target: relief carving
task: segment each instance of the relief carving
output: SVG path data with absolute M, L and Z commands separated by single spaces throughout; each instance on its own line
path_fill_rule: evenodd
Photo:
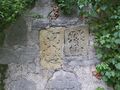
M 55 68 L 60 68 L 60 67 L 62 63 L 62 55 L 64 40 L 64 32 L 63 28 L 51 28 L 48 30 L 44 30 L 40 31 L 40 47 L 41 53 L 40 51 L 41 59 L 41 65 L 44 67 L 49 69 L 50 68 L 57 69 Z
M 46 30 L 41 30 L 40 33 L 40 56 L 41 60 L 40 62 L 42 66 L 43 67 L 47 69 L 56 69 L 61 68 L 61 66 L 63 62 L 63 54 L 67 57 L 76 56 L 74 57 L 82 56 L 82 58 L 87 57 L 88 42 L 89 38 L 88 39 L 89 35 L 88 28 L 84 27 L 74 27 L 70 28 L 72 27 L 66 29 L 62 27 L 57 27 L 55 28 L 50 28 Z M 64 53 L 62 52 L 64 51 Z M 64 47 L 64 50 L 63 49 Z
M 65 56 L 81 56 L 86 53 L 83 52 L 86 52 L 88 44 L 88 30 L 85 29 L 87 28 L 74 27 L 76 28 L 70 28 L 70 29 L 65 31 Z

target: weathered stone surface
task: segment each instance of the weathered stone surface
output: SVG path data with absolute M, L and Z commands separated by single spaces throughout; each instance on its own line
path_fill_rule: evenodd
M 54 0 L 38 0 L 36 3 L 36 7 L 33 8 L 31 12 L 36 14 L 42 16 L 42 18 L 34 19 L 33 22 L 32 26 L 32 30 L 39 30 L 45 28 L 47 27 L 45 26 L 58 26 L 56 27 L 60 26 L 59 27 L 63 26 L 68 27 L 66 26 L 77 25 L 84 24 L 84 20 L 80 20 L 80 17 L 79 19 L 77 12 L 79 11 L 75 9 L 75 11 L 74 9 L 72 14 L 74 15 L 68 16 L 63 15 L 63 13 L 61 12 L 59 12 L 59 17 L 55 19 L 51 19 L 49 18 L 51 13 L 53 13 L 53 17 L 54 15 L 54 9 L 53 11 L 54 6 L 56 6 L 54 2 L 52 1 Z
M 37 53 L 38 49 L 37 51 L 38 48 L 35 46 L 33 47 L 16 47 L 16 49 L 4 48 L 0 48 L 0 63 L 3 64 L 18 63 L 23 64 L 27 62 L 32 62 L 35 58 L 36 57 L 38 52 Z
M 20 78 L 20 80 L 15 81 L 14 80 L 11 84 L 10 90 L 36 90 L 36 86 L 34 82 L 31 81 L 24 78 Z
M 10 47 L 10 48 L 15 46 L 16 45 L 20 45 L 18 46 L 24 45 L 25 46 L 27 42 L 27 26 L 25 21 L 24 18 L 22 18 L 22 17 L 18 19 L 15 23 L 16 24 L 12 24 L 6 31 L 5 45 L 8 47 Z
M 6 33 L 5 44 L 3 48 L 1 46 L 0 51 L 0 63 L 3 64 L 17 63 L 18 64 L 24 64 L 28 62 L 32 62 L 35 59 L 39 52 L 39 46 L 37 45 L 39 41 L 38 36 L 39 38 L 39 34 L 38 31 L 32 31 L 27 29 L 32 29 L 30 28 L 26 26 L 31 26 L 29 25 L 25 26 L 27 27 L 25 29 L 23 24 L 23 27 L 20 24 L 20 28 L 21 27 L 24 29 L 19 30 L 21 29 L 17 26 L 19 26 L 19 24 L 15 24 L 15 25 L 10 26 L 12 27 L 16 27 L 16 30 L 13 30 L 9 31 L 9 28 L 7 31 L 6 29 Z M 22 22 L 26 22 L 21 20 L 24 20 L 22 19 L 20 20 L 16 21 L 18 22 L 20 21 Z M 20 34 L 22 35 L 17 35 Z M 15 37 L 14 35 L 15 33 Z M 24 33 L 21 33 L 22 32 Z M 10 35 L 11 34 L 13 35 Z
M 38 7 L 45 7 L 47 5 L 51 5 L 49 4 L 53 1 L 51 0 L 37 0 L 36 5 Z
M 97 87 L 102 87 L 106 90 L 112 90 L 101 80 L 96 79 L 92 74 L 91 65 L 93 65 L 95 69 L 95 64 L 99 62 L 100 61 L 96 59 L 95 51 L 93 45 L 92 45 L 94 40 L 90 37 L 94 35 L 89 36 L 88 32 L 88 28 L 81 26 L 75 26 L 78 25 L 84 25 L 84 19 L 83 21 L 79 19 L 76 15 L 71 17 L 67 17 L 61 14 L 60 15 L 56 20 L 50 20 L 48 17 L 53 8 L 52 1 L 54 0 L 37 0 L 36 5 L 30 12 L 31 13 L 43 16 L 43 18 L 34 18 L 30 15 L 27 16 L 30 18 L 24 19 L 28 21 L 25 21 L 21 19 L 19 22 L 23 24 L 18 24 L 16 28 L 16 24 L 12 25 L 15 30 L 7 31 L 7 36 L 5 41 L 5 45 L 6 47 L 4 50 L 0 49 L 0 63 L 4 61 L 5 62 L 10 63 L 7 75 L 7 79 L 5 81 L 6 85 L 5 86 L 5 90 L 96 90 Z M 56 28 L 51 28 L 46 30 L 42 30 L 45 28 L 45 29 L 50 27 L 58 27 Z M 63 51 L 64 43 L 65 45 L 65 51 Z M 59 28 L 62 27 L 67 27 L 67 31 L 65 28 Z M 25 28 L 22 30 L 23 26 Z M 89 46 L 88 44 L 87 46 L 88 42 L 89 40 Z M 11 35 L 8 33 L 12 33 Z M 39 39 L 38 37 L 40 37 L 40 41 Z M 16 37 L 17 35 L 17 38 L 13 38 Z M 72 49 L 69 48 L 72 47 Z M 41 57 L 41 62 L 40 60 Z
M 19 59 L 21 63 L 30 62 L 32 62 L 35 58 L 37 53 L 36 52 L 36 47 L 29 47 L 25 48 L 21 48 L 23 49 L 19 52 L 18 52 L 20 55 Z
M 87 27 L 78 27 L 80 26 L 76 27 L 68 28 L 69 29 L 65 31 L 65 56 L 69 57 L 70 56 L 86 56 L 87 55 L 88 43 L 89 34 L 88 29 Z
M 38 30 L 46 28 L 48 26 L 50 26 L 50 24 L 49 20 L 45 19 L 40 20 L 42 19 L 38 20 L 34 20 L 32 26 L 33 31 L 34 30 Z
M 76 24 L 80 23 L 78 24 L 83 23 L 79 21 L 79 18 L 75 17 L 76 16 L 72 17 L 61 16 L 59 17 L 55 20 L 50 20 L 52 26 L 65 26 L 78 25 Z
M 63 70 L 59 71 L 58 71 L 54 73 L 53 77 L 49 80 L 47 85 L 46 86 L 45 90 L 81 90 L 81 86 L 76 77 L 73 73 L 63 71 Z
M 41 52 L 40 50 L 41 64 L 42 66 L 49 69 L 50 68 L 54 69 L 59 68 L 60 68 L 61 64 L 62 64 L 62 60 L 63 56 L 62 54 L 64 41 L 64 28 L 51 28 L 47 30 L 44 30 L 40 31 L 40 48 Z
M 105 83 L 105 82 L 100 79 L 98 79 L 94 76 L 92 72 L 96 70 L 96 69 L 95 65 L 90 65 L 92 66 L 84 66 L 86 67 L 82 66 L 79 66 L 75 68 L 74 69 L 75 72 L 78 77 L 78 81 L 81 81 L 81 84 L 82 90 L 96 90 L 97 87 L 101 87 L 105 89 L 103 90 L 114 90 L 112 88 L 108 87 Z
M 11 49 L 4 48 L 0 48 L 0 64 L 8 64 L 12 62 L 13 63 L 18 63 L 19 61 L 18 62 L 18 57 L 16 53 Z
M 52 2 L 51 1 L 53 0 L 38 0 L 36 3 L 36 7 L 33 8 L 31 12 L 32 13 L 38 15 L 42 16 L 40 17 L 42 18 L 34 19 L 33 18 L 32 25 L 32 30 L 38 30 L 48 27 L 46 26 L 50 26 L 50 22 L 48 18 L 49 13 L 52 11 L 52 4 L 51 6 Z

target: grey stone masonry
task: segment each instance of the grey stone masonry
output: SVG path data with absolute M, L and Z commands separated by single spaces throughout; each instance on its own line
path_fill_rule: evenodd
M 7 79 L 6 77 L 5 84 L 5 90 L 96 90 L 97 87 L 101 87 L 105 89 L 106 90 L 112 90 L 112 88 L 107 86 L 101 79 L 97 79 L 93 74 L 92 72 L 95 71 L 95 67 L 99 62 L 99 61 L 96 57 L 94 46 L 93 47 L 94 41 L 94 34 L 89 31 L 89 27 L 85 24 L 85 20 L 80 20 L 78 16 L 76 14 L 69 17 L 64 16 L 60 11 L 58 18 L 54 18 L 54 15 L 53 8 L 57 6 L 54 4 L 53 0 L 37 0 L 35 7 L 32 10 L 28 11 L 13 24 L 7 29 L 5 30 L 6 34 L 5 42 L 3 48 L 0 48 L 0 63 L 4 64 L 8 64 Z

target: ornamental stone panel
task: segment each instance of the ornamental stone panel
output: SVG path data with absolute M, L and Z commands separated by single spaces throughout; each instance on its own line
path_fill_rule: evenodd
M 88 28 L 86 27 L 81 27 L 77 26 L 79 27 L 75 27 L 67 28 L 67 30 L 65 32 L 65 47 L 64 52 L 66 53 L 64 53 L 66 57 L 75 56 L 86 56 L 87 54 L 88 45 L 88 41 L 89 37 L 88 39 L 89 35 Z
M 67 28 L 63 27 L 50 28 L 45 30 L 41 30 L 40 33 L 40 53 L 41 63 L 42 67 L 49 69 L 56 69 L 61 68 L 61 65 L 63 65 L 64 58 L 67 62 L 67 59 L 62 56 L 69 57 L 78 57 L 79 60 L 81 58 L 83 61 L 87 56 L 88 45 L 89 37 L 88 39 L 89 35 L 88 28 L 84 26 L 80 27 L 82 26 L 74 26 L 76 27 L 71 27 Z
M 61 59 L 63 59 L 63 55 L 62 55 L 63 53 L 62 54 L 63 49 L 64 41 L 64 28 L 60 28 L 61 27 L 57 28 L 52 28 L 45 30 L 40 31 L 40 52 L 41 60 L 41 64 L 44 68 L 51 69 L 55 69 L 60 68 L 63 60 Z

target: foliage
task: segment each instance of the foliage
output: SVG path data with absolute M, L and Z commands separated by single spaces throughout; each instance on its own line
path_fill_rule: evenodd
M 4 81 L 6 78 L 6 73 L 8 66 L 8 65 L 3 64 L 5 65 L 0 64 L 0 90 L 4 90 L 4 85 L 5 87 Z
M 96 88 L 96 90 L 103 90 L 105 89 L 101 87 L 97 87 L 99 88 Z
M 78 0 L 55 0 L 55 1 L 61 9 L 65 15 L 69 15 L 73 13 L 72 12 L 74 8 L 74 7 L 77 3 L 75 2 Z
M 95 33 L 95 45 L 97 56 L 102 62 L 100 63 L 102 64 L 97 65 L 97 71 L 101 73 L 102 75 L 102 79 L 108 84 L 113 86 L 115 90 L 120 90 L 120 0 L 77 0 L 77 5 L 79 9 L 81 15 L 84 17 L 88 18 L 88 22 L 92 31 Z M 70 3 L 65 3 L 64 7 L 65 6 L 66 6 Z M 65 10 L 72 10 L 70 9 L 66 9 L 62 8 Z M 58 1 L 62 1 L 61 0 L 58 0 Z M 60 4 L 62 2 L 59 2 L 59 3 Z M 63 1 L 65 1 L 66 0 L 62 0 Z
M 3 30 L 9 25 L 11 25 L 9 24 L 16 20 L 17 17 L 22 13 L 24 9 L 30 5 L 31 6 L 33 4 L 34 0 L 0 0 L 0 44 L 2 44 L 4 39 L 4 34 Z
M 9 25 L 10 25 L 10 23 L 14 22 L 19 15 L 20 17 L 20 15 L 23 11 L 24 9 L 30 5 L 31 6 L 33 4 L 34 0 L 0 0 L 0 46 L 2 46 L 4 39 L 5 35 L 3 30 Z M 0 90 L 4 90 L 4 79 L 6 78 L 5 75 L 6 71 L 8 67 L 7 65 L 0 64 Z
M 90 17 L 89 21 L 91 22 L 89 23 L 91 28 L 95 33 L 95 37 L 96 41 L 95 44 L 97 55 L 98 58 L 102 60 L 102 63 L 96 66 L 97 70 L 97 71 L 101 73 L 103 77 L 101 78 L 108 84 L 113 86 L 115 90 L 120 90 L 120 1 L 118 0 L 86 0 L 81 3 L 80 6 L 83 11 L 84 10 L 84 6 L 89 5 L 90 8 L 89 11 L 83 12 L 85 16 L 89 16 Z M 78 0 L 81 1 L 83 0 Z
M 32 2 L 35 0 L 0 0 L 0 22 L 1 26 L 0 24 L 0 29 L 4 29 L 6 25 L 7 25 L 14 21 L 18 15 L 20 15 L 23 10 L 29 5 L 33 3 Z

